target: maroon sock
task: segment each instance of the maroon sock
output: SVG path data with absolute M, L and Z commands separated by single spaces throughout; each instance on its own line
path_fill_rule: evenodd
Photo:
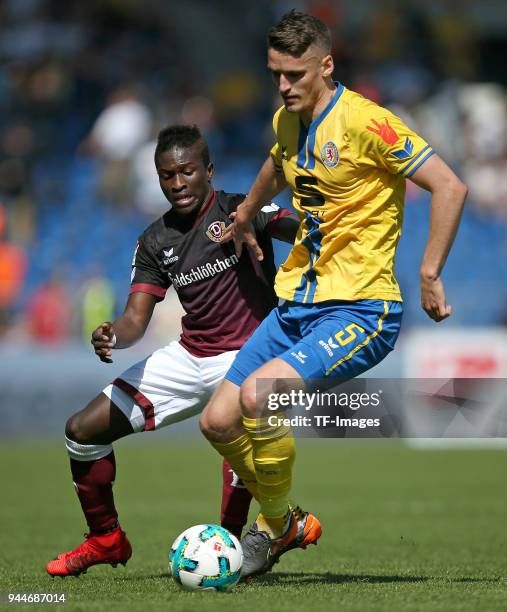
M 105 457 L 92 461 L 78 461 L 70 458 L 71 470 L 73 479 L 80 503 L 88 525 L 91 532 L 105 532 L 118 525 L 117 519 L 118 515 L 115 507 L 112 487 L 115 477 L 116 469 L 114 451 Z
M 222 505 L 221 503 L 221 525 L 233 533 L 236 537 L 240 538 L 242 530 L 248 519 L 248 515 L 250 504 L 252 499 L 252 495 L 234 473 L 229 463 L 224 459 L 222 468 L 223 476 Z

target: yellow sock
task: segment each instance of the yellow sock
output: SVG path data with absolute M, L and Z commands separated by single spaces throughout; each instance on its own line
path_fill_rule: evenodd
M 255 470 L 253 462 L 252 445 L 250 438 L 247 434 L 244 434 L 232 442 L 224 443 L 220 443 L 211 441 L 212 446 L 224 457 L 228 460 L 235 473 L 242 481 L 245 486 L 250 492 L 254 498 L 258 500 L 259 496 Z
M 287 510 L 284 516 L 280 517 L 272 518 L 267 518 L 261 513 L 257 516 L 256 521 L 257 526 L 260 531 L 264 531 L 268 533 L 272 537 L 279 537 L 285 530 L 287 523 L 290 510 Z
M 255 470 L 262 516 L 275 534 L 283 529 L 285 518 L 289 505 L 289 497 L 292 479 L 292 468 L 295 457 L 295 444 L 289 427 L 269 425 L 268 418 L 254 419 L 243 417 L 243 424 L 250 437 L 253 449 L 253 463 Z

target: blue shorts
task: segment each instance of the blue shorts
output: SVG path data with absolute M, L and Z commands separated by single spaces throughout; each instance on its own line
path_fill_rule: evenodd
M 348 379 L 355 377 L 379 363 L 393 348 L 399 333 L 402 315 L 402 304 L 398 302 L 377 300 L 341 301 L 332 300 L 313 304 L 286 302 L 274 309 L 255 331 L 239 352 L 225 378 L 239 386 L 252 373 L 269 360 L 279 358 L 292 365 L 303 379 L 322 378 L 330 376 Z

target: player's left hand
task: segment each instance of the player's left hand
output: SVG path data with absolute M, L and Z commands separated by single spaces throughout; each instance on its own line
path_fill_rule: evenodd
M 446 303 L 445 292 L 443 283 L 440 277 L 429 279 L 421 274 L 421 306 L 432 320 L 439 322 L 449 317 L 452 313 L 452 306 Z
M 241 256 L 244 243 L 251 250 L 258 261 L 262 261 L 264 257 L 261 249 L 257 242 L 254 229 L 241 203 L 235 212 L 231 213 L 230 217 L 234 222 L 227 227 L 220 242 L 223 243 L 233 240 L 237 257 Z
M 93 346 L 96 354 L 103 363 L 112 363 L 112 350 L 116 344 L 116 338 L 112 323 L 108 321 L 109 322 L 104 322 L 100 325 L 92 332 L 91 343 Z

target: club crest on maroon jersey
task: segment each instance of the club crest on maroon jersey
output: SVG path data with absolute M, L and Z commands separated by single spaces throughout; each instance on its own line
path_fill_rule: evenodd
M 220 241 L 224 234 L 226 226 L 224 221 L 213 221 L 208 227 L 206 231 L 206 235 L 207 235 L 209 239 L 215 242 L 220 242 Z

